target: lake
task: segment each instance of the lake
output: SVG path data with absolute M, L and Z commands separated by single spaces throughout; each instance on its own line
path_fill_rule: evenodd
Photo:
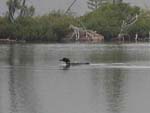
M 150 43 L 138 43 L 130 44 L 62 44 L 28 44 L 0 45 L 0 113 L 149 113 L 150 111 Z M 59 60 L 59 59 L 63 57 L 69 57 L 72 61 L 85 62 L 90 61 L 91 65 L 73 66 L 67 69 L 63 68 Z

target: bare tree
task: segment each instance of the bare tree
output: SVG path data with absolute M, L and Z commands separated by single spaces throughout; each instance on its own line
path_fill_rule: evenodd
M 88 3 L 88 8 L 92 10 L 94 10 L 98 8 L 102 5 L 106 3 L 114 3 L 112 4 L 121 3 L 124 1 L 122 0 L 88 0 L 87 5 Z
M 102 4 L 107 2 L 107 0 L 88 0 L 87 5 L 88 3 L 88 8 L 92 10 L 94 10 L 100 7 Z
M 113 0 L 113 4 L 120 3 L 124 2 L 122 1 L 124 0 Z
M 34 16 L 33 15 L 35 11 L 34 7 L 32 6 L 28 7 L 26 4 L 26 0 L 8 0 L 6 4 L 7 4 L 8 8 L 7 16 L 8 16 L 9 21 L 13 23 L 15 19 L 15 15 L 17 15 L 17 17 Z
M 134 16 L 130 16 L 132 15 L 128 16 L 126 20 L 123 20 L 121 27 L 120 32 L 118 35 L 118 39 L 119 37 L 121 39 L 122 37 L 124 41 L 124 37 L 127 33 L 127 30 L 135 23 L 137 22 L 140 15 L 141 14 L 137 15 L 139 14 L 135 14 Z M 136 37 L 138 37 L 137 35 Z
M 72 7 L 76 2 L 78 0 L 74 0 L 71 4 L 70 6 L 69 4 L 69 6 L 65 12 L 66 15 L 69 11 L 70 11 Z
M 14 22 L 14 16 L 16 11 L 19 7 L 19 5 L 18 0 L 9 0 L 8 2 L 7 0 L 8 12 L 8 19 L 12 22 Z
M 32 6 L 28 7 L 26 4 L 26 0 L 22 0 L 20 1 L 21 7 L 20 8 L 20 12 L 19 16 L 21 17 L 28 16 L 33 16 L 33 15 L 35 11 L 34 7 Z

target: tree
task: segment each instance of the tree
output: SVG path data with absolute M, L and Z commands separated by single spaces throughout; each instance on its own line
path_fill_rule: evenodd
M 122 1 L 124 0 L 113 0 L 113 4 L 120 3 L 124 2 Z
M 27 7 L 26 2 L 26 0 L 20 0 L 21 5 L 22 4 L 20 7 L 20 16 L 19 14 L 20 17 L 29 16 L 33 16 L 35 11 L 34 7 L 33 6 Z M 21 2 L 22 2 L 23 3 L 21 3 Z
M 8 8 L 7 16 L 9 20 L 9 21 L 13 23 L 15 19 L 15 18 L 19 17 L 32 16 L 33 16 L 33 15 L 35 11 L 34 7 L 33 6 L 29 6 L 29 8 L 26 4 L 26 0 L 8 0 L 6 4 L 7 4 Z
M 128 5 L 130 4 L 123 3 L 121 4 L 110 4 L 104 5 L 99 8 L 96 10 L 87 14 L 83 17 L 82 16 L 82 21 L 83 21 L 86 28 L 91 29 L 96 31 L 104 36 L 106 40 L 110 40 L 115 37 L 117 37 L 120 32 L 121 26 L 124 19 L 126 23 L 127 21 L 128 23 L 127 19 L 129 19 L 126 17 L 133 17 L 137 14 L 138 16 L 140 12 L 140 8 L 135 6 L 135 7 Z
M 7 15 L 10 22 L 14 22 L 14 16 L 16 11 L 19 7 L 19 5 L 18 0 L 10 0 L 8 1 L 7 2 L 8 10 Z
M 122 3 L 124 1 L 122 0 L 88 0 L 87 5 L 88 3 L 88 8 L 92 10 L 98 9 L 100 7 L 104 4 L 109 3 L 115 4 Z
M 150 15 L 149 17 L 150 13 L 149 11 L 142 11 L 141 15 L 139 17 L 138 21 L 128 29 L 128 33 L 133 37 L 135 37 L 135 34 L 138 34 L 139 38 L 143 39 L 146 38 L 150 38 Z
M 88 8 L 92 10 L 95 10 L 99 8 L 102 4 L 107 2 L 107 0 L 88 0 L 87 5 L 88 3 Z

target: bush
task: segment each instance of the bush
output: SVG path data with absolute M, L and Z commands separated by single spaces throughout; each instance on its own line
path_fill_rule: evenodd
M 123 20 L 127 20 L 127 17 L 135 15 L 140 13 L 140 8 L 138 7 L 132 7 L 128 4 L 122 3 L 120 4 L 107 4 L 102 6 L 96 10 L 85 15 L 81 17 L 75 18 L 73 16 L 69 16 L 64 14 L 60 12 L 51 12 L 50 14 L 41 16 L 31 17 L 30 16 L 24 17 L 18 17 L 15 21 L 14 23 L 10 23 L 5 17 L 0 17 L 0 38 L 7 38 L 19 40 L 24 40 L 34 42 L 61 42 L 62 39 L 70 32 L 69 27 L 70 23 L 77 26 L 81 26 L 81 22 L 88 29 L 94 30 L 103 35 L 105 35 L 104 36 L 106 40 L 110 40 L 115 37 L 117 37 L 120 31 Z M 138 33 L 140 37 L 146 37 L 149 35 L 150 27 L 150 19 L 149 17 L 150 13 L 149 11 L 145 12 L 143 10 L 142 14 L 137 22 L 130 27 L 126 32 L 131 36 L 134 38 L 136 33 Z
M 117 36 L 119 34 L 121 27 L 122 21 L 125 20 L 126 20 L 127 16 L 132 15 L 139 14 L 140 12 L 140 8 L 136 7 L 131 7 L 130 5 L 123 3 L 119 4 L 107 4 L 92 12 L 82 17 L 82 20 L 87 28 L 90 29 L 96 30 L 97 32 L 102 34 L 103 35 L 104 35 L 107 40 L 111 40 L 112 38 Z
M 69 31 L 69 29 L 68 29 L 70 24 L 74 24 L 77 23 L 74 17 L 65 15 L 63 14 L 53 13 L 48 14 L 50 15 L 46 15 L 39 17 L 20 17 L 15 20 L 15 23 L 11 23 L 5 19 L 4 18 L 0 18 L 0 34 L 1 38 L 9 38 L 13 39 L 30 41 L 39 42 L 59 42 L 66 36 Z
M 149 18 L 150 12 L 143 12 L 143 13 L 140 17 L 138 21 L 131 27 L 130 28 L 128 31 L 128 32 L 130 35 L 130 37 L 131 35 L 133 39 L 134 38 L 136 33 L 140 36 L 138 37 L 143 39 L 149 37 L 150 27 L 150 16 Z

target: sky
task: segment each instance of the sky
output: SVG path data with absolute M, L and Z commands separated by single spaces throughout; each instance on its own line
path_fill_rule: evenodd
M 33 5 L 35 7 L 36 11 L 36 13 L 35 11 L 36 15 L 42 15 L 48 13 L 53 10 L 58 10 L 58 9 L 62 10 L 66 10 L 70 4 L 71 4 L 73 0 L 27 0 L 28 2 L 29 3 Z M 72 11 L 76 13 L 78 15 L 82 15 L 88 11 L 87 4 L 87 0 L 77 0 L 77 1 L 72 8 Z M 124 0 L 124 2 L 131 3 L 131 5 L 136 5 L 146 8 L 150 7 L 150 0 Z M 7 0 L 0 0 L 0 15 L 4 15 L 7 10 L 6 3 Z

